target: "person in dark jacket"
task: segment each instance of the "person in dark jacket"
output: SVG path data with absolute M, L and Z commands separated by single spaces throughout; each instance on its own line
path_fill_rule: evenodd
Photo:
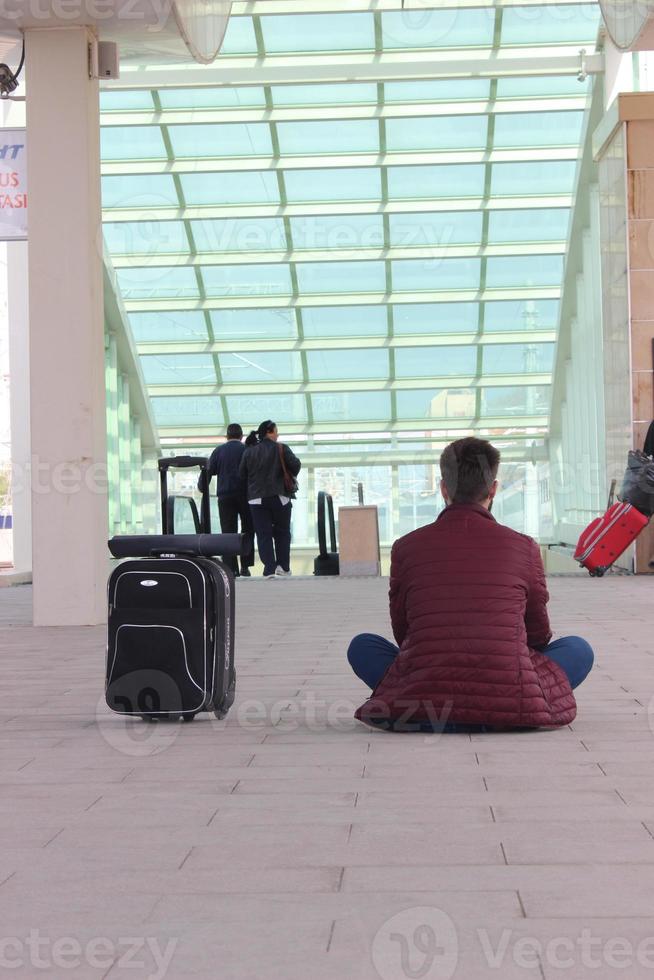
M 227 441 L 216 448 L 210 456 L 208 467 L 208 478 L 217 477 L 217 488 L 218 508 L 222 533 L 237 533 L 240 518 L 241 532 L 249 537 L 250 546 L 248 552 L 241 556 L 240 572 L 236 556 L 225 556 L 224 560 L 232 569 L 235 575 L 251 576 L 250 568 L 254 563 L 254 537 L 252 519 L 247 499 L 245 482 L 239 474 L 240 463 L 247 448 L 242 444 L 243 430 L 239 424 L 233 423 L 227 426 Z
M 396 540 L 391 554 L 390 615 L 396 646 L 380 636 L 365 634 L 353 638 L 347 657 L 356 674 L 373 690 L 370 697 L 354 715 L 367 725 L 396 730 L 496 730 L 563 726 L 575 719 L 576 703 L 572 690 L 584 680 L 593 665 L 593 651 L 581 637 L 564 637 L 553 642 L 547 610 L 548 595 L 540 549 L 534 540 L 497 523 L 491 513 L 501 455 L 489 442 L 469 437 L 448 445 L 441 456 L 441 493 L 447 505 L 436 521 Z
M 245 450 L 240 465 L 239 473 L 247 483 L 247 499 L 250 506 L 254 528 L 256 532 L 259 555 L 264 567 L 264 579 L 291 575 L 290 560 L 292 498 L 295 498 L 295 489 L 289 489 L 285 484 L 285 469 L 289 477 L 295 478 L 300 471 L 301 463 L 287 445 L 278 442 L 278 428 L 272 420 L 265 420 L 248 438 L 251 442 L 256 434 L 257 442 Z

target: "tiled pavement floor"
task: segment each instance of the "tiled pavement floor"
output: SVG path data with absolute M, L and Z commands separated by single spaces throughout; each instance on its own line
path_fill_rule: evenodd
M 579 693 L 579 720 L 561 731 L 486 735 L 397 735 L 369 732 L 350 718 L 365 689 L 347 670 L 344 654 L 350 635 L 366 629 L 389 634 L 384 580 L 299 580 L 238 583 L 238 700 L 226 723 L 203 717 L 191 725 L 147 725 L 110 715 L 102 703 L 104 629 L 31 629 L 29 587 L 0 590 L 0 781 L 0 974 L 16 977 L 161 978 L 154 956 L 174 944 L 167 977 L 230 980 L 374 980 L 512 978 L 654 977 L 654 580 L 614 576 L 603 579 L 553 578 L 550 583 L 555 632 L 585 634 L 596 648 L 597 668 Z M 147 944 L 126 962 L 134 937 Z

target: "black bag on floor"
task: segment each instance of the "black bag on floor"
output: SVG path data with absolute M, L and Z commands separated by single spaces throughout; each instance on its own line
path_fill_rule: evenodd
M 114 557 L 145 554 L 151 556 L 122 562 L 111 573 L 108 590 L 109 608 L 106 674 L 106 702 L 113 711 L 150 720 L 179 719 L 190 721 L 201 711 L 212 711 L 219 719 L 226 715 L 235 698 L 234 637 L 235 611 L 233 573 L 219 560 L 202 556 L 210 553 L 241 554 L 243 538 L 239 535 L 161 536 L 115 537 L 108 544 Z
M 654 460 L 639 451 L 629 451 L 628 456 L 628 462 L 619 498 L 623 502 L 629 503 L 647 517 L 654 515 Z

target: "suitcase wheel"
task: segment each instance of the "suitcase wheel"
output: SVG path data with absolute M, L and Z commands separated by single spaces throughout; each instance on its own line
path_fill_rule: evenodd
M 183 714 L 182 719 L 184 723 L 190 723 L 194 721 L 196 716 L 195 714 L 190 714 L 192 715 L 184 715 Z
M 142 721 L 149 722 L 153 722 L 159 719 L 155 716 L 150 714 L 141 714 L 140 717 Z

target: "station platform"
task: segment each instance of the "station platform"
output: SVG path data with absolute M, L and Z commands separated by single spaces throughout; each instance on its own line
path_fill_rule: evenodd
M 372 732 L 351 719 L 366 690 L 348 670 L 344 654 L 352 634 L 373 630 L 390 636 L 385 580 L 295 579 L 239 582 L 237 638 L 238 699 L 224 723 L 205 715 L 190 725 L 149 725 L 112 716 L 103 705 L 104 629 L 30 627 L 31 587 L 0 589 L 0 782 L 0 972 L 17 977 L 151 978 L 233 980 L 363 980 L 519 978 L 653 977 L 654 968 L 654 581 L 612 574 L 604 579 L 551 577 L 551 617 L 556 635 L 580 633 L 595 646 L 596 668 L 578 692 L 579 718 L 562 731 L 480 735 L 398 735 Z

